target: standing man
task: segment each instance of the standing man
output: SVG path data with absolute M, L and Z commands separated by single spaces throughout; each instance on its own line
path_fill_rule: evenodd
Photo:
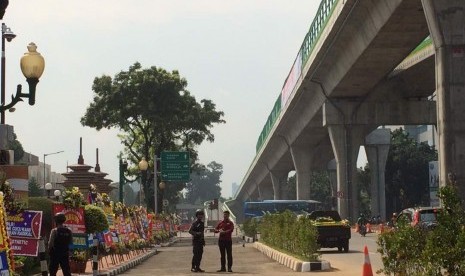
M 72 242 L 72 231 L 63 225 L 66 220 L 65 214 L 61 213 L 57 213 L 54 218 L 56 226 L 56 228 L 52 229 L 48 245 L 50 257 L 50 262 L 49 266 L 50 276 L 56 276 L 59 265 L 61 268 L 64 276 L 71 276 L 69 260 L 69 246 Z
M 204 212 L 199 209 L 195 213 L 197 220 L 193 222 L 188 232 L 193 236 L 192 245 L 193 243 L 193 252 L 192 265 L 191 272 L 205 272 L 200 267 L 200 265 L 203 253 L 203 247 L 205 246 L 204 231 Z
M 215 233 L 219 233 L 219 237 L 218 244 L 220 252 L 221 258 L 221 268 L 216 272 L 226 272 L 226 264 L 225 253 L 227 256 L 228 272 L 232 272 L 233 257 L 232 256 L 232 233 L 234 229 L 233 221 L 229 220 L 230 212 L 226 210 L 223 213 L 225 218 L 217 225 L 215 229 Z

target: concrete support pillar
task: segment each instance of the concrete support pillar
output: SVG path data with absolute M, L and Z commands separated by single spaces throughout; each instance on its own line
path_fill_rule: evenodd
M 460 198 L 465 199 L 465 114 L 464 110 L 465 100 L 465 0 L 422 0 L 423 6 L 429 29 L 435 48 L 436 67 L 437 119 L 439 163 L 439 177 L 440 187 L 448 184 L 448 175 L 458 183 Z
M 270 176 L 272 183 L 274 195 L 273 199 L 276 200 L 284 199 L 282 195 L 283 195 L 282 188 L 283 185 L 282 184 L 287 177 L 288 173 L 289 172 L 281 171 L 272 171 L 274 170 L 270 171 Z
M 328 169 L 327 167 L 329 177 L 331 193 L 331 210 L 337 210 L 337 196 L 338 198 L 337 191 L 337 164 L 335 159 L 334 159 L 328 162 Z
M 357 188 L 354 184 L 356 177 L 356 165 L 359 149 L 363 141 L 363 134 L 362 127 L 351 125 L 328 125 L 328 130 L 336 161 L 337 167 L 337 184 L 338 204 L 338 211 L 342 218 L 354 221 L 357 217 L 359 212 Z
M 250 199 L 250 201 L 261 201 L 261 196 L 258 188 L 256 189 L 255 190 L 255 191 L 251 193 L 249 197 Z
M 271 183 L 263 183 L 260 185 L 261 199 L 264 200 L 269 200 L 274 199 L 274 191 L 272 186 Z
M 386 222 L 386 211 L 385 188 L 385 168 L 389 150 L 391 137 L 390 130 L 388 129 L 376 129 L 365 138 L 365 149 L 371 173 L 371 212 L 373 216 L 380 215 L 382 220 Z
M 313 156 L 309 149 L 295 146 L 291 146 L 290 149 L 295 169 L 296 173 L 296 200 L 303 200 L 310 199 L 310 191 L 311 171 Z

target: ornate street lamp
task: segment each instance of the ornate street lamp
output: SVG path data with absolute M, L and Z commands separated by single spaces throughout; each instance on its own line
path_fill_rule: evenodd
M 50 198 L 51 189 L 53 188 L 51 183 L 47 183 L 46 182 L 45 187 L 47 194 L 47 198 Z
M 145 187 L 147 181 L 147 177 L 148 163 L 145 158 L 142 158 L 138 165 L 141 172 L 141 181 L 139 195 L 139 206 L 142 206 L 142 194 L 143 190 L 142 187 Z
M 22 86 L 18 84 L 16 93 L 9 104 L 5 104 L 5 101 L 3 99 L 0 106 L 0 111 L 2 115 L 2 119 L 1 123 L 4 124 L 4 115 L 5 111 L 10 109 L 23 98 L 29 98 L 28 105 L 35 105 L 35 100 L 36 86 L 44 70 L 45 66 L 44 58 L 36 51 L 37 47 L 34 43 L 31 43 L 27 46 L 28 50 L 21 59 L 20 64 L 21 70 L 27 81 L 29 85 L 29 93 L 22 93 Z M 5 91 L 2 89 L 2 100 L 4 97 Z M 2 29 L 2 42 L 5 38 Z M 5 71 L 3 67 L 2 75 Z M 2 53 L 4 56 L 4 51 Z
M 61 191 L 57 189 L 57 190 L 54 191 L 54 194 L 56 201 L 59 201 L 59 197 L 61 196 Z

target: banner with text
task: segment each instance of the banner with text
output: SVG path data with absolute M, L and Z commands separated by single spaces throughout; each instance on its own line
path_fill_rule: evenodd
M 73 233 L 74 234 L 85 234 L 86 232 L 84 216 L 84 210 L 82 207 L 77 209 L 66 209 L 64 205 L 62 204 L 54 204 L 53 207 L 53 212 L 54 214 L 59 213 L 64 213 L 66 220 L 64 224 L 64 226 L 68 227 Z

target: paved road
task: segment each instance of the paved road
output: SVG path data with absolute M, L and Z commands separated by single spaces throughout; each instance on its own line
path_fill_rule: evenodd
M 300 274 L 272 260 L 253 248 L 252 244 L 245 244 L 245 248 L 239 243 L 234 244 L 233 249 L 234 260 L 233 273 L 217 273 L 216 270 L 220 268 L 218 248 L 213 237 L 207 239 L 207 244 L 205 248 L 201 268 L 207 271 L 204 273 L 194 273 L 190 272 L 190 266 L 192 255 L 192 249 L 189 245 L 188 238 L 181 238 L 181 242 L 175 246 L 161 248 L 158 254 L 143 263 L 135 268 L 130 270 L 123 275 L 143 276 L 150 275 L 223 275 L 227 274 L 254 275 L 297 275 Z M 314 272 L 326 275 L 349 275 L 361 275 L 362 271 L 362 265 L 364 260 L 363 249 L 365 244 L 368 246 L 373 270 L 374 273 L 381 268 L 381 261 L 378 253 L 376 253 L 376 234 L 369 234 L 364 238 L 360 237 L 357 233 L 353 233 L 351 241 L 349 253 L 340 253 L 335 249 L 324 249 L 321 251 L 322 255 L 322 259 L 329 261 L 332 267 L 330 271 Z

